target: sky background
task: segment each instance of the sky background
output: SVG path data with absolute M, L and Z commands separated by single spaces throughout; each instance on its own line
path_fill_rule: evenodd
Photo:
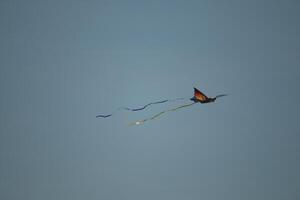
M 300 199 L 300 136 L 299 121 L 300 49 L 299 0 L 228 0 L 180 1 L 176 0 L 126 1 L 109 0 L 105 1 L 54 0 L 50 1 L 32 0 L 23 1 L 0 0 L 0 199 L 11 200 L 79 200 L 83 199 L 164 200 L 198 199 L 213 200 L 293 200 Z M 103 119 L 95 118 L 96 114 L 106 114 L 121 106 L 137 107 L 149 102 L 167 98 L 192 97 L 194 86 L 210 96 L 228 92 L 232 95 L 217 100 L 214 104 L 201 104 L 174 112 L 139 126 L 127 126 L 129 122 L 151 116 L 160 111 L 181 104 L 174 102 L 150 107 L 138 113 L 120 112 L 110 118 Z

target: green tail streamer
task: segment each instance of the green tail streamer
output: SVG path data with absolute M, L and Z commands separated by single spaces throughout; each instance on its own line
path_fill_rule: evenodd
M 156 114 L 153 116 L 152 117 L 141 120 L 136 121 L 129 124 L 129 125 L 133 126 L 131 125 L 140 125 L 146 122 L 146 121 L 153 120 L 164 114 L 168 112 L 172 112 L 180 109 L 183 108 L 191 106 L 197 103 L 198 102 L 193 102 L 193 103 L 182 105 L 171 109 L 165 110 Z

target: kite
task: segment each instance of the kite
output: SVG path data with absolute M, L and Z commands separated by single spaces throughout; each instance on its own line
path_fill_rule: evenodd
M 192 106 L 197 103 L 202 103 L 202 104 L 214 102 L 216 99 L 225 96 L 229 95 L 228 94 L 224 94 L 218 95 L 212 98 L 210 97 L 208 97 L 199 90 L 198 89 L 194 87 L 194 96 L 191 98 L 189 99 L 194 102 L 192 103 L 181 105 L 177 107 L 171 109 L 165 110 L 149 118 L 148 118 L 141 120 L 136 121 L 129 124 L 130 125 L 139 125 L 147 121 L 156 119 L 158 117 L 168 112 L 170 112 L 178 110 L 182 108 L 183 108 L 187 107 Z
M 227 96 L 227 94 L 224 94 L 218 95 L 214 97 L 208 97 L 203 93 L 201 91 L 194 87 L 194 96 L 191 98 L 182 98 L 170 99 L 159 101 L 149 103 L 139 108 L 135 108 L 123 107 L 118 108 L 117 111 L 122 110 L 132 111 L 134 112 L 143 110 L 148 107 L 152 105 L 175 101 L 188 99 L 194 102 L 191 103 L 182 105 L 181 105 L 177 107 L 170 109 L 162 111 L 149 118 L 148 118 L 141 120 L 136 121 L 129 124 L 130 125 L 139 125 L 147 121 L 152 120 L 153 120 L 164 114 L 168 112 L 176 111 L 182 108 L 185 108 L 193 105 L 197 103 L 201 103 L 202 104 L 214 102 L 216 99 L 225 96 Z M 106 118 L 111 116 L 115 113 L 110 113 L 112 114 L 102 115 L 97 115 L 96 118 L 102 117 L 100 118 Z
M 193 96 L 190 100 L 194 101 L 196 103 L 200 102 L 201 103 L 209 103 L 214 102 L 217 98 L 225 96 L 227 96 L 227 94 L 225 94 L 217 95 L 216 97 L 212 98 L 208 97 L 199 90 L 198 89 L 194 87 L 194 98 Z

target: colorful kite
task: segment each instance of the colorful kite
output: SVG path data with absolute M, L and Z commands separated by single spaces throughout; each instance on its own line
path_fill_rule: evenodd
M 194 87 L 194 96 L 188 100 L 194 101 L 192 102 L 194 103 L 185 104 L 171 109 L 165 110 L 149 118 L 148 118 L 141 120 L 136 121 L 132 123 L 129 124 L 132 125 L 139 125 L 147 121 L 156 119 L 158 117 L 168 112 L 170 112 L 175 111 L 179 109 L 191 106 L 197 103 L 202 103 L 202 104 L 214 102 L 217 98 L 225 96 L 227 96 L 227 94 L 222 94 L 212 98 L 208 97 L 199 90 L 198 89 Z M 175 98 L 177 99 L 161 100 L 163 101 L 152 102 L 147 104 L 140 108 L 134 108 L 122 107 L 118 109 L 117 110 L 117 111 L 123 109 L 123 110 L 134 111 L 140 111 L 152 105 L 166 103 L 166 102 L 182 100 L 183 100 L 187 98 Z M 98 118 L 99 117 L 105 118 L 109 117 L 113 115 L 113 112 L 112 114 L 104 115 L 99 115 L 95 116 Z

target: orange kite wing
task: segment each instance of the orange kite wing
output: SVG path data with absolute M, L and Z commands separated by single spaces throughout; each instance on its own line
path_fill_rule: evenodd
M 196 88 L 194 88 L 194 96 L 197 100 L 202 101 L 204 101 L 208 99 L 209 98 Z

